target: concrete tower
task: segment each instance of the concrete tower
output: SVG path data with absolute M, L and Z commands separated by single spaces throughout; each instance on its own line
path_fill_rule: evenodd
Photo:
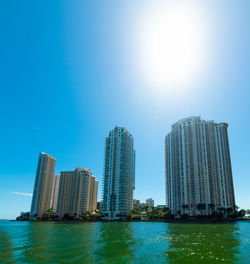
M 76 217 L 85 212 L 85 211 L 94 210 L 96 209 L 97 191 L 97 182 L 92 174 L 91 169 L 86 169 L 78 168 L 73 171 L 62 171 L 60 175 L 60 180 L 58 194 L 57 209 L 56 211 L 59 217 L 62 218 L 67 215 L 72 217 Z
M 216 123 L 213 121 L 205 121 L 200 119 L 200 117 L 190 117 L 179 121 L 172 126 L 172 131 L 166 136 L 165 141 L 166 183 L 166 204 L 170 207 L 171 211 L 174 215 L 182 214 L 195 215 L 207 215 L 222 208 L 226 211 L 235 208 L 235 201 L 231 166 L 229 146 L 227 130 L 228 125 L 225 123 Z
M 98 186 L 98 182 L 94 176 L 91 176 L 90 186 L 89 197 L 89 209 L 87 210 L 94 211 L 97 209 L 97 202 Z
M 48 209 L 53 208 L 53 187 L 54 175 L 56 160 L 55 158 L 47 154 L 41 152 L 39 156 L 35 183 L 34 188 L 32 201 L 30 215 L 30 220 L 35 220 L 42 217 L 43 214 L 47 212 Z

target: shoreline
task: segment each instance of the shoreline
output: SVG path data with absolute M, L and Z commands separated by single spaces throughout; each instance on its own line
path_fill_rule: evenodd
M 246 221 L 250 221 L 250 218 L 231 218 L 233 219 L 226 218 L 218 219 L 220 218 L 216 219 L 152 219 L 142 220 L 138 219 L 134 220 L 104 220 L 100 219 L 92 220 L 54 220 L 48 221 L 50 220 L 45 221 L 41 220 L 10 220 L 8 221 L 27 222 L 39 222 L 47 223 L 45 222 L 66 223 L 83 223 L 102 222 L 106 223 L 109 222 L 157 222 L 176 223 L 208 223 L 212 222 L 213 223 L 218 222 L 222 223 L 223 222 L 229 222 Z

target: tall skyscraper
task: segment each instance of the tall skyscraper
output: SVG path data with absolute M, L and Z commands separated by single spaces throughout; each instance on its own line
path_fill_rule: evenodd
M 66 215 L 71 216 L 78 216 L 82 213 L 86 211 L 92 210 L 96 210 L 97 196 L 97 191 L 98 183 L 92 173 L 90 169 L 84 169 L 78 168 L 74 171 L 65 171 L 61 172 L 60 176 L 60 180 L 58 194 L 57 210 L 56 211 L 59 217 L 62 218 Z
M 93 211 L 95 211 L 97 208 L 97 202 L 98 186 L 98 182 L 94 176 L 91 176 L 90 186 L 89 197 L 89 206 L 88 210 Z
M 103 211 L 105 218 L 110 219 L 115 219 L 124 218 L 129 211 L 131 210 L 133 201 L 133 191 L 135 188 L 135 154 L 133 138 L 132 136 L 125 128 L 117 126 L 110 132 L 108 137 L 106 138 L 105 145 L 104 172 L 103 193 Z
M 41 152 L 39 155 L 36 177 L 34 188 L 32 201 L 30 215 L 30 220 L 35 220 L 42 217 L 43 214 L 47 212 L 47 210 L 53 207 L 52 189 L 54 177 L 54 175 L 56 160 L 55 158 L 47 154 Z
M 213 121 L 205 121 L 200 119 L 200 117 L 190 117 L 179 121 L 172 126 L 172 130 L 165 138 L 166 186 L 166 202 L 174 215 L 182 214 L 197 215 L 205 215 L 210 214 L 217 209 L 225 208 L 228 209 L 235 207 L 235 201 L 230 156 L 228 136 L 227 130 L 228 124 L 224 123 L 216 123 Z
M 56 174 L 55 176 L 54 174 L 52 185 L 52 199 L 51 197 L 52 204 L 51 209 L 52 207 L 55 211 L 57 207 L 58 197 L 59 184 L 60 178 L 60 174 Z

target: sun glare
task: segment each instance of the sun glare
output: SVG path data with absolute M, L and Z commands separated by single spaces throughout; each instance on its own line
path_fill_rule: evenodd
M 137 31 L 138 44 L 137 53 L 139 62 L 138 66 L 144 80 L 155 88 L 164 89 L 167 87 L 175 88 L 184 86 L 197 77 L 202 65 L 204 42 L 204 19 L 199 11 L 197 7 L 181 3 L 162 3 L 158 4 L 154 3 L 140 16 Z

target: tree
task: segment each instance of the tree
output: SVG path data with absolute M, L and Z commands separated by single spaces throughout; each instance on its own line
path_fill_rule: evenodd
M 140 219 L 140 215 L 141 213 L 140 209 L 136 208 L 133 209 L 129 212 L 126 214 L 126 218 L 130 220 L 135 219 Z
M 163 211 L 165 212 L 165 217 L 168 218 L 173 218 L 173 214 L 172 216 L 171 211 L 169 207 L 165 207 Z
M 140 209 L 138 208 L 134 208 L 130 211 L 134 214 L 140 214 Z
M 244 217 L 246 213 L 246 210 L 242 209 L 238 212 L 239 217 Z
M 146 212 L 148 212 L 149 207 L 150 206 L 146 205 L 140 208 L 142 209 L 142 210 Z
M 133 218 L 133 214 L 131 210 L 130 212 L 127 213 L 126 218 L 130 220 L 134 219 Z
M 22 214 L 15 219 L 18 221 L 25 221 L 29 220 L 30 214 L 30 212 L 23 212 L 25 213 L 20 213 Z
M 89 220 L 91 213 L 90 211 L 84 211 L 81 215 L 81 217 L 85 220 Z
M 49 208 L 46 213 L 43 214 L 41 220 L 47 221 L 51 221 L 56 219 L 57 217 L 57 216 L 53 208 Z
M 163 208 L 163 212 L 167 214 L 169 213 L 170 209 L 170 208 L 166 206 Z

